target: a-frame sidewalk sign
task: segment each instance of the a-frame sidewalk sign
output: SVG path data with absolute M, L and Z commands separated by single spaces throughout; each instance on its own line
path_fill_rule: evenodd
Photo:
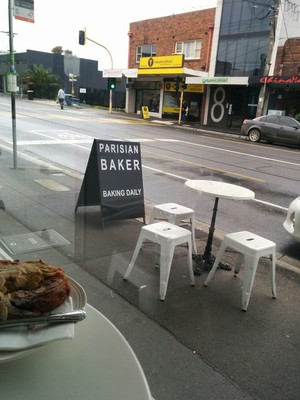
M 140 143 L 136 142 L 132 142 L 114 141 L 94 139 L 83 181 L 75 209 L 75 213 L 78 207 L 100 205 L 101 216 L 103 221 L 111 219 L 120 219 L 143 218 L 145 224 L 145 218 L 144 197 L 141 156 Z

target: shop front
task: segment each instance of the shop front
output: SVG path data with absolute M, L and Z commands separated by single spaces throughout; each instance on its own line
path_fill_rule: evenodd
M 263 114 L 277 113 L 283 115 L 287 115 L 298 119 L 300 116 L 300 76 L 265 76 L 257 78 L 258 77 L 249 78 L 249 83 L 252 87 L 256 87 L 258 91 L 263 87 L 262 93 L 264 93 L 264 101 Z
M 136 79 L 131 79 L 127 86 L 127 102 L 126 112 L 134 112 L 139 114 L 143 106 L 148 108 L 150 116 L 160 118 L 165 118 L 178 119 L 182 102 L 186 101 L 189 111 L 189 119 L 192 121 L 199 121 L 201 113 L 203 92 L 204 92 L 204 85 L 200 84 L 185 84 L 186 77 L 198 77 L 208 75 L 205 72 L 192 70 L 183 67 L 183 55 L 177 55 L 165 57 L 146 57 L 140 59 L 140 67 L 138 70 Z
M 136 99 L 135 112 L 140 112 L 141 108 L 146 106 L 153 117 L 154 116 L 159 116 L 160 114 L 161 95 L 162 83 L 160 79 L 155 81 L 136 81 L 135 85 L 136 95 Z
M 163 117 L 178 118 L 180 109 L 180 105 L 181 99 L 185 102 L 188 108 L 188 121 L 200 121 L 201 110 L 203 101 L 204 85 L 198 84 L 186 84 L 179 86 L 178 90 L 176 90 L 176 82 L 177 81 L 173 82 L 167 79 L 164 83 L 164 89 L 163 106 L 162 110 L 163 114 Z
M 258 90 L 250 90 L 246 86 L 211 86 L 210 89 L 209 104 L 207 112 L 207 124 L 212 126 L 216 125 L 228 128 L 240 128 L 245 117 L 246 118 L 254 118 L 256 114 L 258 93 Z
M 250 118 L 253 114 L 255 116 L 257 104 L 258 90 L 249 90 L 248 85 L 248 77 L 208 77 L 206 78 L 188 78 L 187 83 L 194 83 L 202 84 L 205 88 L 205 106 L 203 124 L 205 125 L 232 128 L 240 128 L 244 118 L 246 117 Z

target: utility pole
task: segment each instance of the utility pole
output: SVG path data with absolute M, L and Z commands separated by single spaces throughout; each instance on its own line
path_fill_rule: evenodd
M 13 28 L 13 0 L 9 0 L 8 3 L 9 30 L 9 41 L 10 63 L 10 77 L 12 78 L 16 75 L 15 64 L 14 52 L 13 43 L 13 35 L 14 37 Z M 11 87 L 11 103 L 12 125 L 13 147 L 13 168 L 17 170 L 17 152 L 16 129 L 16 117 L 15 94 L 15 84 L 13 79 Z
M 271 27 L 270 30 L 269 42 L 268 51 L 265 62 L 264 69 L 264 73 L 265 81 L 263 85 L 260 90 L 258 101 L 256 117 L 263 115 L 265 106 L 267 91 L 267 78 L 269 74 L 271 66 L 271 61 L 274 47 L 276 31 L 277 26 L 278 14 L 281 0 L 274 0 L 274 5 L 272 9 L 273 16 L 270 22 Z

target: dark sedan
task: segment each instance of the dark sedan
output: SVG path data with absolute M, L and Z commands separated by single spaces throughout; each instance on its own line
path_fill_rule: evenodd
M 291 144 L 300 146 L 300 123 L 295 119 L 291 117 L 278 115 L 268 115 L 255 118 L 251 120 L 245 119 L 243 122 L 241 129 L 241 135 L 248 137 L 251 142 L 258 142 L 263 139 L 269 143 L 275 143 Z

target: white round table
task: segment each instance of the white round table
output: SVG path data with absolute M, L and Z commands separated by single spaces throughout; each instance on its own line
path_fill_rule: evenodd
M 63 340 L 50 343 L 25 357 L 0 364 L 1 388 L 1 400 L 22 400 L 26 399 L 37 400 L 69 399 L 76 400 L 114 400 L 118 399 L 127 400 L 153 400 L 144 373 L 136 356 L 126 340 L 112 323 L 104 316 L 92 307 L 88 305 L 86 306 L 87 316 L 85 320 L 75 325 L 75 335 L 73 339 Z
M 187 187 L 202 194 L 210 196 L 215 198 L 214 206 L 213 211 L 207 242 L 204 253 L 201 257 L 195 257 L 200 265 L 199 268 L 195 269 L 195 274 L 200 275 L 203 271 L 203 269 L 207 268 L 209 269 L 213 266 L 214 258 L 211 253 L 213 237 L 215 228 L 215 223 L 217 214 L 219 198 L 222 198 L 236 200 L 247 200 L 254 199 L 256 193 L 244 187 L 220 181 L 206 180 L 189 180 L 184 183 Z

